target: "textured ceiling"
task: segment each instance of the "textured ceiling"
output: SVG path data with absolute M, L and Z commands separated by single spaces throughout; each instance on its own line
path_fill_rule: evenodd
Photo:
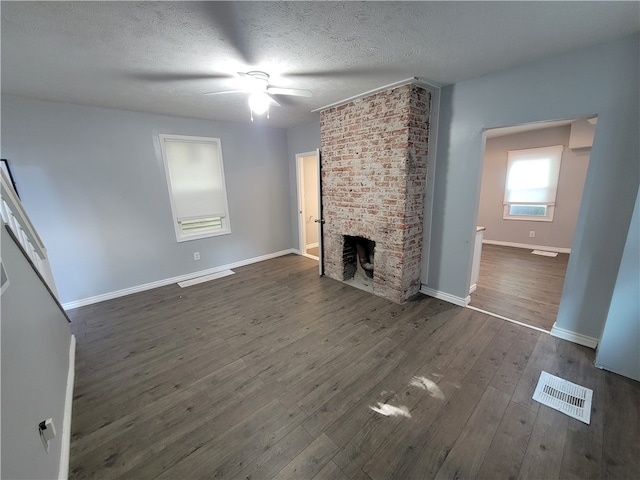
M 271 109 L 271 118 L 256 121 L 273 126 L 285 127 L 318 119 L 311 110 L 415 75 L 442 85 L 472 78 L 547 56 L 602 42 L 640 30 L 640 3 L 634 2 L 9 2 L 1 2 L 2 93 L 58 101 L 217 120 L 249 122 L 246 94 L 203 96 L 203 92 L 237 88 L 236 71 L 263 70 L 271 74 L 273 86 L 309 89 L 314 93 L 311 98 L 277 97 L 283 107 Z

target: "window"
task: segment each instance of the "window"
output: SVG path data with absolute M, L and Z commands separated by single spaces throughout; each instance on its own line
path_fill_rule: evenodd
M 530 149 L 509 151 L 508 156 L 507 174 L 504 198 L 504 208 L 503 219 L 515 220 L 552 221 L 555 207 L 557 189 L 563 145 L 544 147 Z
M 169 135 L 159 135 L 166 175 L 176 237 L 178 242 L 231 233 L 225 184 L 222 153 L 220 140 L 216 138 Z

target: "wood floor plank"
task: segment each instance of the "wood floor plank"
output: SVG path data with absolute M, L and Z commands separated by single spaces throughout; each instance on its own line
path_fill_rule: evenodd
M 243 377 L 242 373 L 246 368 L 246 364 L 240 360 L 230 364 L 211 375 L 204 377 L 180 390 L 149 403 L 138 409 L 126 411 L 119 411 L 120 417 L 113 421 L 104 420 L 114 416 L 108 402 L 109 398 L 105 398 L 105 405 L 98 406 L 98 411 L 77 409 L 73 411 L 72 451 L 74 458 L 97 444 L 103 443 L 107 445 L 123 432 L 128 432 L 134 429 L 136 425 L 160 414 L 185 400 L 205 391 L 209 383 L 224 384 L 224 388 L 217 388 L 218 398 L 213 399 L 209 396 L 213 405 L 225 395 L 229 395 L 250 377 Z
M 439 479 L 462 478 L 475 478 L 478 472 L 509 402 L 509 396 L 489 385 L 475 410 L 450 451 L 435 478 Z
M 546 475 L 555 478 L 636 478 L 639 469 L 637 445 L 640 384 L 593 368 L 594 351 L 483 314 L 422 295 L 401 306 L 317 274 L 317 263 L 307 258 L 291 255 L 235 269 L 236 275 L 182 289 L 173 284 L 69 311 L 77 341 L 70 467 L 70 479 L 234 478 L 247 480 L 345 478 L 364 480 L 448 477 L 510 478 Z M 565 417 L 554 419 L 531 398 L 542 368 L 594 390 L 591 426 Z M 531 287 L 526 279 L 503 285 L 511 295 Z M 514 258 L 511 268 L 523 270 L 526 264 Z M 512 395 L 505 411 L 504 399 Z
M 263 452 L 267 451 L 274 447 L 283 437 L 300 425 L 304 418 L 302 411 L 298 409 L 287 409 L 286 415 L 279 418 L 272 418 L 273 427 L 259 431 L 249 438 L 239 448 L 235 448 L 228 454 L 219 461 L 210 465 L 206 475 L 216 479 L 228 479 L 242 470 L 246 464 L 254 461 L 260 457 Z
M 532 399 L 533 394 L 538 383 L 541 371 L 545 371 L 552 373 L 557 348 L 560 341 L 557 339 L 547 335 L 540 335 L 529 360 L 517 384 L 512 397 L 512 400 L 522 405 L 535 411 L 539 409 L 539 404 Z
M 623 478 L 637 478 L 640 473 L 640 418 L 638 406 L 640 402 L 640 393 L 638 389 L 638 382 L 610 373 L 606 377 L 605 400 L 606 405 L 604 425 L 602 475 L 604 479 Z
M 556 319 L 568 261 L 569 254 L 560 254 L 556 257 L 546 257 L 531 254 L 531 250 L 487 244 L 483 244 L 477 289 L 471 296 L 471 306 L 550 331 Z
M 173 435 L 166 441 L 152 441 L 145 463 L 123 473 L 122 478 L 156 478 L 177 466 L 176 476 L 179 470 L 197 469 L 202 462 L 200 458 L 201 453 L 189 458 L 193 454 L 210 449 L 229 438 L 233 438 L 235 445 L 243 444 L 247 436 L 260 431 L 266 424 L 265 417 L 270 411 L 272 415 L 279 414 L 283 420 L 287 418 L 284 413 L 288 411 L 275 400 L 270 400 L 273 396 L 265 385 L 266 396 L 262 397 L 259 391 L 245 397 L 233 394 L 224 396 L 222 400 L 216 402 L 212 400 L 212 407 L 207 415 L 201 417 L 196 425 L 192 425 L 185 431 L 180 431 L 180 436 Z M 224 452 L 220 450 L 215 458 L 220 459 Z
M 394 478 L 434 478 L 454 445 L 507 353 L 511 344 L 521 328 L 507 322 L 503 322 L 500 329 L 489 345 L 485 349 L 462 382 L 460 388 L 443 409 L 437 419 L 421 437 L 417 443 L 418 447 L 405 457 L 405 464 L 394 474 Z M 440 383 L 444 384 L 447 380 L 446 374 Z M 366 472 L 371 476 L 371 472 L 365 468 Z
M 580 480 L 597 479 L 601 478 L 601 468 L 602 446 L 591 442 L 587 434 L 573 430 L 567 429 L 564 451 L 559 473 L 559 477 L 563 479 L 571 479 Z
M 432 337 L 424 344 L 425 355 L 412 354 L 401 368 L 402 375 L 391 375 L 384 379 L 367 399 L 367 408 L 352 409 L 336 420 L 332 426 L 327 430 L 328 434 L 343 446 L 333 460 L 349 476 L 353 476 L 371 457 L 379 449 L 389 454 L 385 456 L 378 456 L 371 468 L 376 471 L 396 469 L 395 463 L 387 461 L 403 451 L 407 444 L 418 437 L 424 428 L 432 422 L 439 409 L 443 407 L 445 399 L 452 395 L 458 385 L 450 381 L 441 386 L 436 385 L 444 376 L 434 376 L 431 371 L 432 364 L 436 358 L 441 367 L 450 363 L 460 356 L 460 349 L 445 348 L 461 330 L 466 333 L 457 337 L 462 346 L 467 345 L 472 351 L 479 342 L 486 348 L 482 335 L 475 335 L 485 327 L 482 321 L 471 319 L 464 311 L 452 317 L 449 323 L 436 331 Z M 385 417 L 373 412 L 371 407 L 379 404 L 385 404 L 402 407 L 410 413 L 411 420 L 398 416 Z M 436 386 L 431 392 L 425 389 L 425 382 L 432 382 Z M 416 387 L 411 385 L 413 379 L 421 380 Z M 460 371 L 456 363 L 451 370 Z
M 313 480 L 348 480 L 348 478 L 333 461 L 330 460 L 320 472 L 313 477 Z
M 383 357 L 378 363 L 371 362 L 369 368 L 361 372 L 356 373 L 356 378 L 347 379 L 348 383 L 335 395 L 323 395 L 315 404 L 315 408 L 304 423 L 304 428 L 313 435 L 317 436 L 348 410 L 372 389 L 378 385 L 380 379 L 395 371 L 398 365 L 407 355 L 404 351 L 396 349 Z
M 521 466 L 538 413 L 515 402 L 510 402 L 477 474 L 475 478 L 488 480 L 501 479 L 515 479 L 520 471 Z
M 241 450 L 250 438 L 257 435 L 273 431 L 284 421 L 289 418 L 290 411 L 282 406 L 276 399 L 247 414 L 237 417 L 232 429 L 211 429 L 210 433 L 218 435 L 210 435 L 210 438 L 190 451 L 181 459 L 156 478 L 161 479 L 190 478 L 202 478 L 210 476 L 212 470 L 217 466 L 221 467 L 225 458 L 236 450 Z M 203 432 L 209 428 L 205 425 Z
M 568 417 L 564 414 L 545 406 L 541 406 L 539 410 L 518 477 L 518 479 L 559 479 L 563 450 L 564 452 L 567 431 Z
M 302 426 L 298 426 L 273 446 L 265 451 L 261 456 L 248 463 L 244 468 L 233 477 L 234 480 L 253 480 L 270 479 L 310 444 L 314 440 Z
M 492 380 L 491 385 L 507 394 L 512 395 L 532 354 L 541 334 L 531 329 L 522 329 L 497 372 Z
M 593 350 L 573 345 L 567 342 L 561 342 L 557 350 L 558 354 L 554 366 L 559 376 L 577 384 L 593 390 L 592 404 L 590 421 L 588 425 L 576 419 L 569 418 L 567 435 L 559 477 L 569 479 L 581 479 L 600 478 L 602 460 L 605 393 L 605 372 L 598 369 L 590 368 L 594 361 L 595 356 Z
M 211 408 L 210 402 L 205 392 L 184 400 L 156 416 L 147 418 L 143 421 L 136 424 L 136 428 L 123 429 L 120 435 L 115 436 L 107 446 L 99 445 L 81 454 L 74 450 L 74 454 L 78 461 L 78 466 L 74 469 L 73 474 L 86 478 L 104 477 L 115 478 L 121 473 L 134 467 L 142 461 L 145 448 L 147 447 L 149 438 L 156 436 L 177 435 L 190 425 L 200 422 Z
M 321 471 L 335 453 L 338 447 L 325 435 L 321 434 L 318 438 L 307 447 L 288 464 L 273 477 L 273 480 L 311 479 Z

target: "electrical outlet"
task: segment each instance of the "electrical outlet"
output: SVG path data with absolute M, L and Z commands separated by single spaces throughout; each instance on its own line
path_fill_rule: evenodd
M 49 453 L 49 441 L 56 437 L 56 432 L 55 427 L 51 418 L 49 418 L 39 423 L 38 429 L 40 436 L 42 442 L 46 452 Z
M 535 231 L 530 231 L 529 233 L 529 237 L 531 238 L 535 238 Z
M 193 255 L 194 260 L 200 260 L 200 253 L 198 252 L 194 252 Z

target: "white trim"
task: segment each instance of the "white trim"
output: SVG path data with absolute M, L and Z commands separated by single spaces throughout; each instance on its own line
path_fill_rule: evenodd
M 311 259 L 317 261 L 319 261 L 319 257 L 318 256 L 314 256 L 306 253 L 302 253 L 298 255 L 300 255 Z
M 474 293 L 477 289 L 477 283 L 473 283 L 475 284 L 472 284 L 470 288 L 469 293 L 470 294 Z
M 487 244 L 519 248 L 535 250 L 539 250 L 571 254 L 571 248 L 558 247 L 546 246 L 535 245 L 520 243 L 510 242 L 491 240 L 484 239 L 482 244 Z
M 439 86 L 434 86 L 427 88 L 431 94 L 431 101 L 429 119 L 429 129 L 426 182 L 426 190 L 424 198 L 423 227 L 423 241 L 421 269 L 422 267 L 421 282 L 426 285 L 429 280 L 429 265 L 431 238 L 435 185 L 438 127 L 440 107 L 440 98 L 441 90 Z
M 412 77 L 373 89 L 337 102 L 312 110 L 312 113 L 319 112 L 348 103 L 355 100 L 359 99 L 390 89 L 410 84 L 414 84 L 420 86 L 424 86 L 428 88 L 441 88 L 440 84 L 418 77 Z
M 318 250 L 318 269 L 320 277 L 324 275 L 323 242 L 324 242 L 323 233 L 323 221 L 324 223 L 322 207 L 322 166 L 321 168 L 322 161 L 320 148 L 316 148 L 317 170 L 317 184 L 318 206 L 318 220 L 320 220 L 317 224 L 319 245 Z
M 552 336 L 559 338 L 591 348 L 595 349 L 597 346 L 599 341 L 597 338 L 591 337 L 561 328 L 556 326 L 555 322 L 550 332 Z
M 476 306 L 467 305 L 466 309 L 467 308 L 471 309 L 490 316 L 515 324 L 535 330 L 543 333 L 550 334 L 550 332 L 539 327 L 517 321 L 501 315 L 497 314 L 475 307 Z
M 451 303 L 462 307 L 466 307 L 469 303 L 471 299 L 470 295 L 464 298 L 455 296 L 444 292 L 432 289 L 428 287 L 423 284 L 420 289 L 420 293 Z
M 316 242 L 314 243 L 313 243 L 305 245 L 305 247 L 306 249 L 318 247 L 320 243 Z
M 303 179 L 304 173 L 303 158 L 314 156 L 317 158 L 317 152 L 313 151 L 314 152 L 304 152 L 295 154 L 297 194 L 297 209 L 298 231 L 298 243 L 300 249 L 306 249 L 305 243 L 306 241 L 306 229 L 304 219 L 306 215 L 304 204 L 304 184 Z
M 76 308 L 144 291 L 188 280 L 194 278 L 217 273 L 224 270 L 228 270 L 263 261 L 290 254 L 298 253 L 297 249 L 288 249 L 236 262 L 200 271 L 161 280 L 95 296 L 65 303 L 61 306 L 66 310 Z
M 71 334 L 71 339 L 69 349 L 69 363 L 65 399 L 61 440 L 62 441 L 60 459 L 58 479 L 62 480 L 67 480 L 69 471 L 71 426 L 73 394 L 75 375 L 75 362 L 76 340 L 75 336 Z
M 178 282 L 178 286 L 183 288 L 221 278 L 235 274 L 232 270 L 225 270 L 220 272 L 196 278 L 182 282 Z

